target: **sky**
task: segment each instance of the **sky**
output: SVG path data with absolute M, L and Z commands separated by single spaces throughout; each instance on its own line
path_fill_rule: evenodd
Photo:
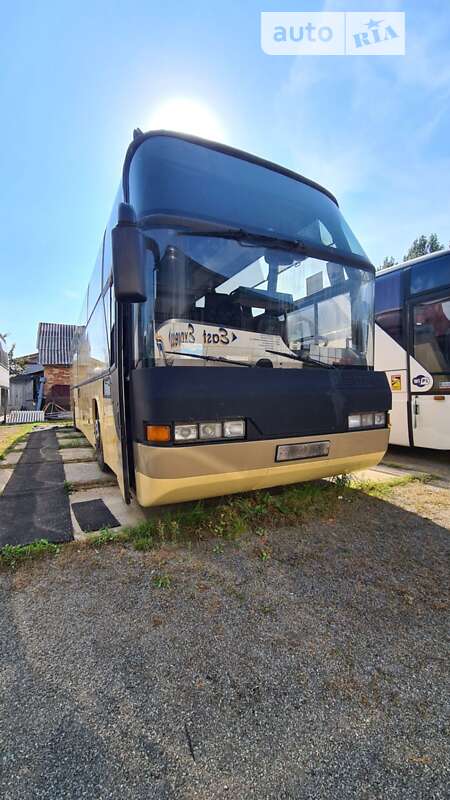
M 3 3 L 0 33 L 0 220 L 0 333 L 8 333 L 18 356 L 34 351 L 38 321 L 75 323 L 119 182 L 124 156 L 134 128 L 149 129 L 177 104 L 185 127 L 202 123 L 227 143 L 282 164 L 325 185 L 336 195 L 344 214 L 375 265 L 391 255 L 400 260 L 415 237 L 435 231 L 446 246 L 450 239 L 450 18 L 447 0 L 388 2 L 381 0 L 338 0 L 295 2 L 192 0 L 188 3 L 154 0 L 91 0 L 30 3 Z M 260 47 L 260 11 L 377 11 L 406 11 L 406 55 L 377 57 L 268 56 Z

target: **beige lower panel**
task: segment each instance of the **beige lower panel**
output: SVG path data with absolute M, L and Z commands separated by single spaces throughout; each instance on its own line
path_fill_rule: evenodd
M 304 437 L 256 442 L 247 442 L 179 448 L 158 448 L 135 444 L 136 488 L 138 502 L 143 506 L 161 505 L 228 494 L 315 479 L 371 467 L 378 463 L 384 455 L 388 441 L 388 430 L 359 432 L 323 437 Z M 274 464 L 276 447 L 281 444 L 300 443 L 325 439 L 331 442 L 329 458 L 284 464 Z

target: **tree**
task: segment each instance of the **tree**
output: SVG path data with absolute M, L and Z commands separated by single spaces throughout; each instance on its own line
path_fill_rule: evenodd
M 394 257 L 390 256 L 391 257 L 385 257 L 383 263 L 377 268 L 380 269 L 385 269 L 393 266 L 397 263 Z
M 403 259 L 405 261 L 443 249 L 443 245 L 439 241 L 437 234 L 433 233 L 428 236 L 422 235 L 415 239 Z

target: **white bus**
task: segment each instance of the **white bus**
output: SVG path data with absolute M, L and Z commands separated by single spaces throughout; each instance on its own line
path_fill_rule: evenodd
M 450 450 L 450 250 L 443 250 L 393 266 L 376 274 L 375 321 L 375 370 L 385 370 L 392 393 L 391 430 L 390 444 Z

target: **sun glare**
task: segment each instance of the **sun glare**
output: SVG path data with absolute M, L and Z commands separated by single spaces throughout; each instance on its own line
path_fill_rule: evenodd
M 225 141 L 225 131 L 218 117 L 204 103 L 188 98 L 174 98 L 166 101 L 155 109 L 150 118 L 148 130 L 163 129 L 186 133 L 221 142 Z

